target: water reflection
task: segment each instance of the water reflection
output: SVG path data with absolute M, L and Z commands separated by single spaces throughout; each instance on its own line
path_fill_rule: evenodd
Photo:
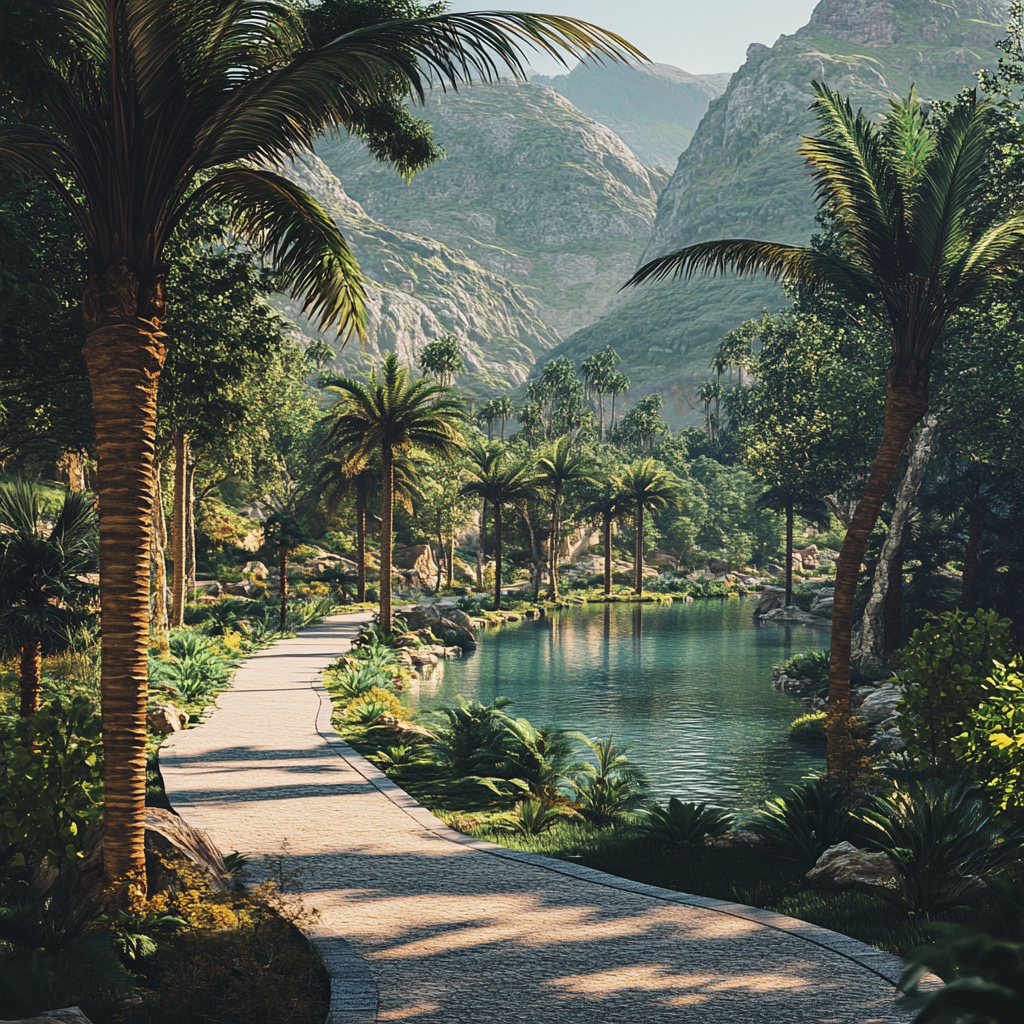
M 821 765 L 820 759 L 787 742 L 786 727 L 801 711 L 799 703 L 771 688 L 771 667 L 802 648 L 827 644 L 827 632 L 810 626 L 755 626 L 751 620 L 752 602 L 743 599 L 667 605 L 612 604 L 570 608 L 542 620 L 487 633 L 477 653 L 448 663 L 407 696 L 422 708 L 453 700 L 456 694 L 487 702 L 502 694 L 516 699 L 514 711 L 538 725 L 550 724 L 637 745 L 633 755 L 650 775 L 654 794 L 663 799 L 672 794 L 747 810 Z

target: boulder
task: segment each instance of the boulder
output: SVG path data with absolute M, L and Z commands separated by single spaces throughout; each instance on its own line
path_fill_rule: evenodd
M 78 1006 L 60 1009 L 45 1011 L 31 1017 L 15 1021 L 0 1020 L 0 1024 L 91 1024 L 90 1020 Z
M 263 544 L 264 538 L 262 529 L 254 529 L 248 531 L 239 543 L 239 547 L 248 552 L 253 553 L 257 552 Z
M 763 588 L 753 614 L 754 620 L 758 621 L 768 613 L 783 607 L 785 596 L 785 589 L 776 587 L 767 586 Z
M 204 596 L 219 597 L 222 593 L 222 586 L 217 580 L 196 580 L 194 584 L 193 591 L 198 594 L 200 593 Z
M 438 664 L 438 657 L 431 652 L 422 649 L 418 649 L 409 652 L 412 666 L 431 666 Z
M 858 716 L 869 722 L 880 722 L 893 717 L 896 712 L 896 707 L 902 696 L 896 686 L 889 682 L 885 682 L 866 696 L 858 711 Z
M 150 895 L 163 891 L 175 890 L 181 887 L 176 871 L 165 866 L 163 861 L 178 857 L 184 857 L 206 876 L 211 887 L 217 891 L 228 891 L 232 885 L 222 856 L 210 839 L 206 831 L 189 826 L 181 817 L 163 809 L 148 806 L 145 811 L 145 827 L 147 888 Z M 80 883 L 83 891 L 91 898 L 99 897 L 103 887 L 102 819 L 90 831 L 79 870 Z
M 260 561 L 248 561 L 242 568 L 242 575 L 251 576 L 255 579 L 263 581 L 267 579 L 269 570 L 266 565 Z
M 831 618 L 833 609 L 833 596 L 822 596 L 815 600 L 809 609 L 811 614 L 826 618 Z
M 770 575 L 778 577 L 782 576 L 786 573 L 784 567 L 774 563 L 769 563 L 764 566 L 764 571 Z
M 708 571 L 717 574 L 724 573 L 729 571 L 729 564 L 727 560 L 715 558 L 709 558 L 708 563 Z
M 679 564 L 679 559 L 664 551 L 656 550 L 651 552 L 645 557 L 645 561 L 651 565 L 664 567 L 677 568 Z M 603 564 L 597 568 L 604 567 Z
M 818 549 L 815 544 L 803 549 L 794 549 L 793 554 L 794 560 L 799 559 L 804 569 L 816 569 L 818 564 Z
M 422 578 L 436 577 L 437 571 L 437 565 L 434 559 L 432 550 L 429 545 L 416 545 L 408 547 L 396 549 L 393 554 L 392 563 L 395 568 L 413 571 Z
M 797 605 L 793 604 L 787 608 L 780 606 L 763 613 L 758 617 L 758 621 L 765 622 L 800 623 L 822 623 L 819 618 L 801 610 Z
M 147 724 L 152 731 L 160 735 L 167 735 L 182 729 L 188 724 L 189 717 L 188 713 L 171 704 L 164 703 L 155 705 L 147 711 Z
M 828 881 L 838 886 L 849 887 L 859 884 L 880 885 L 895 879 L 900 874 L 893 862 L 885 853 L 860 850 L 848 842 L 844 841 L 826 850 L 804 877 L 811 881 Z
M 249 580 L 224 584 L 223 591 L 228 595 L 249 598 L 256 594 L 259 589 L 255 583 Z

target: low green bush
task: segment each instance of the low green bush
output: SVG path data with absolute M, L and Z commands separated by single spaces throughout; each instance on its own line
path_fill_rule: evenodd
M 810 696 L 824 696 L 828 691 L 829 680 L 830 648 L 812 649 L 799 653 L 777 667 L 790 678 L 809 679 L 812 684 L 806 694 Z M 884 675 L 885 671 L 876 666 L 865 666 L 854 662 L 850 668 L 850 681 L 853 688 L 867 685 Z M 809 602 L 804 610 L 810 609 Z
M 717 838 L 732 830 L 734 823 L 734 817 L 722 808 L 708 808 L 705 803 L 683 802 L 672 796 L 666 808 L 655 804 L 649 805 L 635 827 L 638 832 L 657 842 L 684 848 L 697 846 L 709 838 Z
M 822 710 L 808 713 L 800 716 L 791 723 L 788 729 L 788 739 L 792 742 L 811 745 L 823 745 L 826 741 L 826 727 L 827 713 Z

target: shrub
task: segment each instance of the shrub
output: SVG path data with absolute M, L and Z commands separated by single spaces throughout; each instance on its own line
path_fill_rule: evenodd
M 400 702 L 394 694 L 377 686 L 370 690 L 347 705 L 344 714 L 345 721 L 352 724 L 369 725 L 374 723 L 383 715 L 397 715 L 400 710 Z
M 765 808 L 757 811 L 757 818 L 749 827 L 786 858 L 811 866 L 826 849 L 843 841 L 856 841 L 863 830 L 853 813 L 857 804 L 849 790 L 826 780 L 819 779 L 791 788 L 787 797 L 776 797 L 767 801 Z
M 95 714 L 92 704 L 84 698 L 76 698 L 66 705 L 56 698 L 31 717 L 17 720 L 3 743 L 3 771 L 0 775 L 0 851 L 13 857 L 15 865 L 37 862 L 45 857 L 54 862 L 80 859 L 87 827 L 100 816 L 102 796 L 102 746 L 99 716 Z
M 362 665 L 356 669 L 349 669 L 335 675 L 331 683 L 331 689 L 343 698 L 349 699 L 360 697 L 374 689 L 383 689 L 389 684 L 390 680 L 378 667 L 370 665 Z
M 788 739 L 792 742 L 807 744 L 824 744 L 826 740 L 826 725 L 827 713 L 823 710 L 802 715 L 792 722 L 788 730 Z
M 903 696 L 897 708 L 899 728 L 909 754 L 936 771 L 964 775 L 982 782 L 976 757 L 988 746 L 983 724 L 974 717 L 975 710 L 991 698 L 999 700 L 998 685 L 988 682 L 996 662 L 1004 664 L 1010 661 L 1010 621 L 993 612 L 979 611 L 974 615 L 959 610 L 926 616 L 924 625 L 913 633 L 903 653 L 905 668 L 898 674 Z
M 531 798 L 518 802 L 512 811 L 493 818 L 490 824 L 493 829 L 520 835 L 531 836 L 541 835 L 549 831 L 562 820 L 575 816 L 575 812 L 566 806 L 548 803 L 540 799 Z
M 830 656 L 830 648 L 807 650 L 796 655 L 778 667 L 791 678 L 809 679 L 812 685 L 806 693 L 810 696 L 823 696 L 828 692 Z M 850 669 L 851 686 L 856 687 L 866 685 L 879 678 L 880 668 L 852 663 Z M 806 611 L 812 602 L 808 601 Z
M 691 847 L 701 844 L 706 838 L 717 838 L 732 830 L 735 821 L 728 812 L 717 808 L 707 808 L 705 803 L 682 802 L 673 796 L 665 808 L 655 804 L 648 806 L 642 819 L 636 826 L 637 830 L 654 841 L 682 847 Z
M 435 729 L 435 737 L 431 745 L 432 754 L 439 765 L 454 777 L 465 777 L 477 774 L 480 767 L 493 759 L 493 747 L 510 719 L 503 710 L 514 702 L 510 698 L 498 697 L 489 705 L 466 701 L 460 696 L 457 705 L 441 709 L 440 714 L 447 720 L 447 724 Z
M 890 856 L 903 876 L 896 890 L 880 889 L 876 894 L 914 913 L 928 915 L 960 905 L 965 894 L 978 887 L 980 881 L 1019 858 L 1024 844 L 1024 826 L 995 822 L 979 793 L 965 780 L 948 781 L 937 778 L 911 781 L 884 798 L 876 796 L 860 817 L 871 828 L 871 842 Z
M 586 745 L 595 756 L 596 764 L 585 764 L 580 766 L 574 786 L 578 810 L 587 820 L 600 825 L 609 824 L 640 804 L 647 784 L 644 775 L 627 757 L 632 746 L 619 750 L 610 736 L 607 740 L 591 739 L 580 733 L 572 733 L 571 737 Z

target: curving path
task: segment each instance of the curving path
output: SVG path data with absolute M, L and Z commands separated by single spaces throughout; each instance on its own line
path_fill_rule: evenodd
M 886 1024 L 907 1019 L 893 1007 L 894 986 L 902 965 L 894 958 L 834 933 L 770 913 L 630 882 L 573 864 L 512 852 L 465 837 L 448 829 L 336 736 L 330 726 L 330 700 L 316 680 L 370 615 L 337 617 L 253 657 L 243 666 L 206 725 L 177 734 L 161 749 L 161 765 L 168 796 L 185 820 L 209 830 L 218 847 L 255 857 L 284 855 L 289 888 L 320 913 L 314 935 L 332 975 L 331 1024 L 402 1020 L 419 1024 L 593 1024 L 661 1024 L 667 1022 L 806 1024 Z

